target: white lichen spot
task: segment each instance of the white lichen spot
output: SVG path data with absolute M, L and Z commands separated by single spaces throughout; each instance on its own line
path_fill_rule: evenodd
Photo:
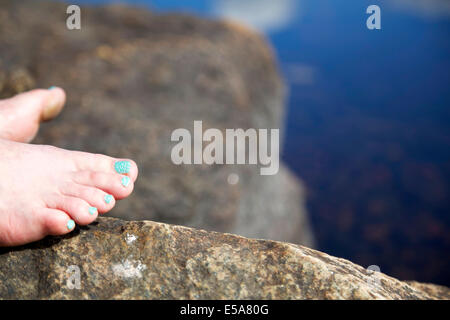
M 112 266 L 112 269 L 115 275 L 124 278 L 142 278 L 142 271 L 144 271 L 148 267 L 140 261 L 138 260 L 127 259 L 123 261 Z
M 129 245 L 133 243 L 138 237 L 136 235 L 127 233 L 126 238 L 126 243 Z

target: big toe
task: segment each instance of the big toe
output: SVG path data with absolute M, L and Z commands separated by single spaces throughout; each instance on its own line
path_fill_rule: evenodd
M 105 155 L 99 154 L 93 154 L 84 152 L 76 151 L 72 151 L 71 156 L 74 161 L 76 167 L 78 171 L 84 171 L 99 172 L 111 174 L 111 173 L 116 174 L 128 176 L 134 183 L 138 176 L 138 166 L 133 160 L 129 159 L 123 159 L 113 158 Z
M 47 90 L 41 89 L 37 89 L 19 94 L 11 98 L 0 101 L 0 138 L 4 138 L 9 140 L 21 142 L 30 142 L 34 137 L 38 130 L 40 122 L 50 120 L 57 116 L 61 111 L 65 103 L 66 97 L 65 92 L 60 88 L 54 87 Z
M 43 89 L 35 89 L 27 92 L 21 93 L 11 98 L 7 99 L 6 104 L 12 106 L 15 112 L 20 113 L 19 116 L 27 116 L 31 114 L 35 114 L 38 121 L 47 121 L 52 119 L 60 113 L 66 101 L 66 96 L 64 90 L 57 87 L 51 87 L 47 90 Z
M 43 105 L 41 115 L 41 121 L 48 121 L 56 117 L 61 111 L 64 105 L 66 100 L 66 96 L 64 90 L 60 88 L 56 87 L 51 87 L 47 92 L 47 98 L 43 101 Z

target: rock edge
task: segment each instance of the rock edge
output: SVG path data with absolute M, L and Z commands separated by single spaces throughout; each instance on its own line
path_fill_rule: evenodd
M 113 218 L 100 217 L 97 222 L 86 227 L 78 228 L 70 234 L 62 237 L 48 237 L 36 243 L 14 248 L 0 248 L 0 298 L 5 299 L 450 299 L 450 289 L 442 286 L 412 282 L 403 282 L 381 273 L 372 274 L 364 268 L 349 261 L 298 245 L 268 240 L 250 239 L 234 235 L 148 221 L 125 221 Z M 80 273 L 80 289 L 69 289 L 73 284 L 74 266 L 78 266 Z

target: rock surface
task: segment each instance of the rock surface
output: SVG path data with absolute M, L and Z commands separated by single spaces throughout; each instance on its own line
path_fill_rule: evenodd
M 35 143 L 55 145 L 59 147 L 134 159 L 139 165 L 140 175 L 131 198 L 119 202 L 111 215 L 131 220 L 142 219 L 153 220 L 254 237 L 293 242 L 313 247 L 314 241 L 304 204 L 304 192 L 300 182 L 282 165 L 278 175 L 261 177 L 256 167 L 239 165 L 173 165 L 170 156 L 173 144 L 170 140 L 173 129 L 184 128 L 193 131 L 193 120 L 202 120 L 204 128 L 282 128 L 285 90 L 279 76 L 273 54 L 261 36 L 237 25 L 176 14 L 156 15 L 145 10 L 114 6 L 81 9 L 81 30 L 67 30 L 66 25 L 66 4 L 41 1 L 12 1 L 0 0 L 0 98 L 36 87 L 60 86 L 66 89 L 68 96 L 67 107 L 56 120 L 43 125 Z M 230 174 L 238 174 L 239 182 L 233 186 L 226 181 Z
M 302 246 L 274 241 L 249 239 L 238 236 L 194 229 L 147 221 L 130 222 L 117 219 L 100 217 L 97 222 L 63 237 L 50 237 L 36 243 L 17 248 L 0 248 L 0 297 L 4 299 L 223 299 L 450 299 L 450 289 L 436 285 L 402 282 L 381 273 L 371 273 L 349 261 L 331 256 Z M 78 266 L 80 288 L 76 289 L 76 269 L 70 266 Z

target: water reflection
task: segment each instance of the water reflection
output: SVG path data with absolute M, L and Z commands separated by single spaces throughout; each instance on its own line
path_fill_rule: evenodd
M 216 1 L 213 1 L 213 14 L 225 18 L 235 20 L 252 27 L 262 32 L 268 33 L 280 30 L 287 27 L 294 19 L 298 20 L 299 16 L 298 10 L 300 6 L 299 1 L 293 0 L 279 0 L 275 1 L 271 0 L 220 0 Z

